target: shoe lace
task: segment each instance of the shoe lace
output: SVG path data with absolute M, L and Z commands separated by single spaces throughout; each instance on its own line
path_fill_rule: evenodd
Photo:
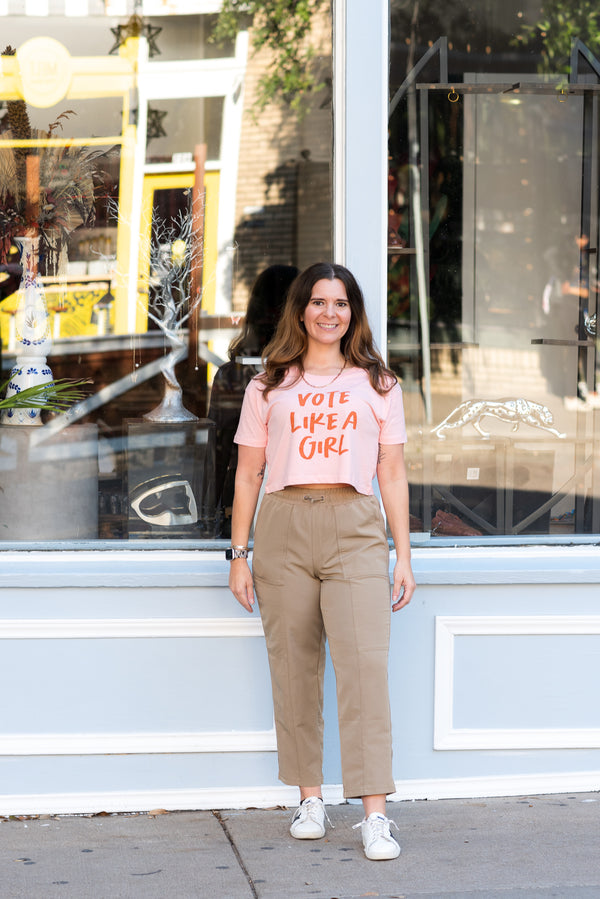
M 300 804 L 293 817 L 292 821 L 300 820 L 305 821 L 308 819 L 320 825 L 320 820 L 319 809 L 321 809 L 331 828 L 335 830 L 335 825 L 333 825 L 327 813 L 326 808 L 322 800 L 317 799 L 316 801 L 309 801 L 305 800 Z
M 385 839 L 393 839 L 389 829 L 391 824 L 398 830 L 398 826 L 395 821 L 384 816 L 377 815 L 376 817 L 367 818 L 352 827 L 354 830 L 366 825 L 368 829 L 368 838 L 369 842 L 382 838 Z

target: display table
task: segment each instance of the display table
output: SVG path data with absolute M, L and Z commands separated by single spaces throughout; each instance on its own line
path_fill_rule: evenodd
M 98 438 L 96 424 L 75 424 L 45 436 L 44 426 L 0 425 L 0 540 L 32 541 L 96 539 L 98 526 Z

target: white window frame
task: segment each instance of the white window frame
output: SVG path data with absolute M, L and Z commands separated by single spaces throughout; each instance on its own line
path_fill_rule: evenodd
M 356 276 L 364 292 L 368 315 L 378 348 L 385 357 L 387 338 L 387 274 L 386 265 L 388 89 L 389 65 L 389 5 L 387 0 L 333 0 L 334 44 L 334 251 L 336 261 L 347 266 Z

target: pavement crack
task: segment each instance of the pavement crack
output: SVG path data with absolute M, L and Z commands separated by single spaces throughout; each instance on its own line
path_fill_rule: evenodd
M 237 847 L 224 819 L 218 810 L 212 810 L 212 813 L 219 823 L 230 845 L 238 863 L 249 885 L 253 898 L 258 899 L 258 893 L 254 883 L 246 867 Z

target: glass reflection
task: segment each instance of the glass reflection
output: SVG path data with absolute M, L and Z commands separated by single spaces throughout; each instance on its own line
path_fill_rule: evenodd
M 107 152 L 102 177 L 95 181 L 93 220 L 74 230 L 55 271 L 39 260 L 49 307 L 54 348 L 49 363 L 56 378 L 90 379 L 89 395 L 63 419 L 43 413 L 44 424 L 17 440 L 0 427 L 0 491 L 14 485 L 15 504 L 25 495 L 30 509 L 39 495 L 49 511 L 36 527 L 26 521 L 15 528 L 14 505 L 3 503 L 0 518 L 0 540 L 22 546 L 31 541 L 141 541 L 143 546 L 170 538 L 202 545 L 228 533 L 227 484 L 236 468 L 228 434 L 235 425 L 235 403 L 226 395 L 227 416 L 223 417 L 223 380 L 227 371 L 241 384 L 253 373 L 265 339 L 252 310 L 255 283 L 261 272 L 277 267 L 291 271 L 331 254 L 332 208 L 331 3 L 318 3 L 307 22 L 298 19 L 309 54 L 310 90 L 303 91 L 299 72 L 294 95 L 278 89 L 264 100 L 263 88 L 277 48 L 268 44 L 257 54 L 250 49 L 258 30 L 248 15 L 222 42 L 212 41 L 217 15 L 189 15 L 189 4 L 174 1 L 165 15 L 149 18 L 153 48 L 127 16 L 117 20 L 104 9 L 88 17 L 49 14 L 43 21 L 44 35 L 62 43 L 73 70 L 76 93 L 47 110 L 28 103 L 37 128 L 59 120 L 55 134 L 84 144 L 102 141 Z M 22 270 L 8 234 L 2 233 L 6 251 L 0 276 L 0 318 L 5 376 L 14 365 L 13 303 Z M 182 387 L 182 405 L 197 421 L 147 421 L 165 395 L 165 370 L 173 385 Z M 12 5 L 0 13 L 4 31 L 17 49 L 40 31 L 40 19 L 11 13 Z M 0 107 L 0 154 L 12 148 L 5 107 Z M 3 55 L 1 95 L 12 97 L 11 64 Z M 158 221 L 168 224 L 153 254 L 152 245 Z M 188 259 L 192 242 L 194 263 L 184 277 L 179 259 Z M 177 328 L 156 308 L 178 310 Z M 170 233 L 168 225 L 183 216 L 181 233 Z M 85 529 L 77 524 L 82 505 L 88 511 Z M 169 277 L 176 268 L 181 276 L 170 292 Z M 63 111 L 73 110 L 67 126 Z M 78 470 L 85 469 L 85 491 Z
M 391 88 L 388 248 L 388 331 L 390 364 L 401 378 L 411 431 L 408 447 L 413 529 L 437 536 L 470 538 L 598 532 L 600 528 L 596 455 L 600 402 L 597 390 L 595 320 L 597 306 L 598 162 L 596 111 L 600 65 L 584 43 L 594 35 L 572 32 L 580 41 L 571 60 L 554 21 L 545 35 L 537 25 L 542 15 L 540 4 L 453 4 L 448 10 L 431 3 L 392 3 Z

